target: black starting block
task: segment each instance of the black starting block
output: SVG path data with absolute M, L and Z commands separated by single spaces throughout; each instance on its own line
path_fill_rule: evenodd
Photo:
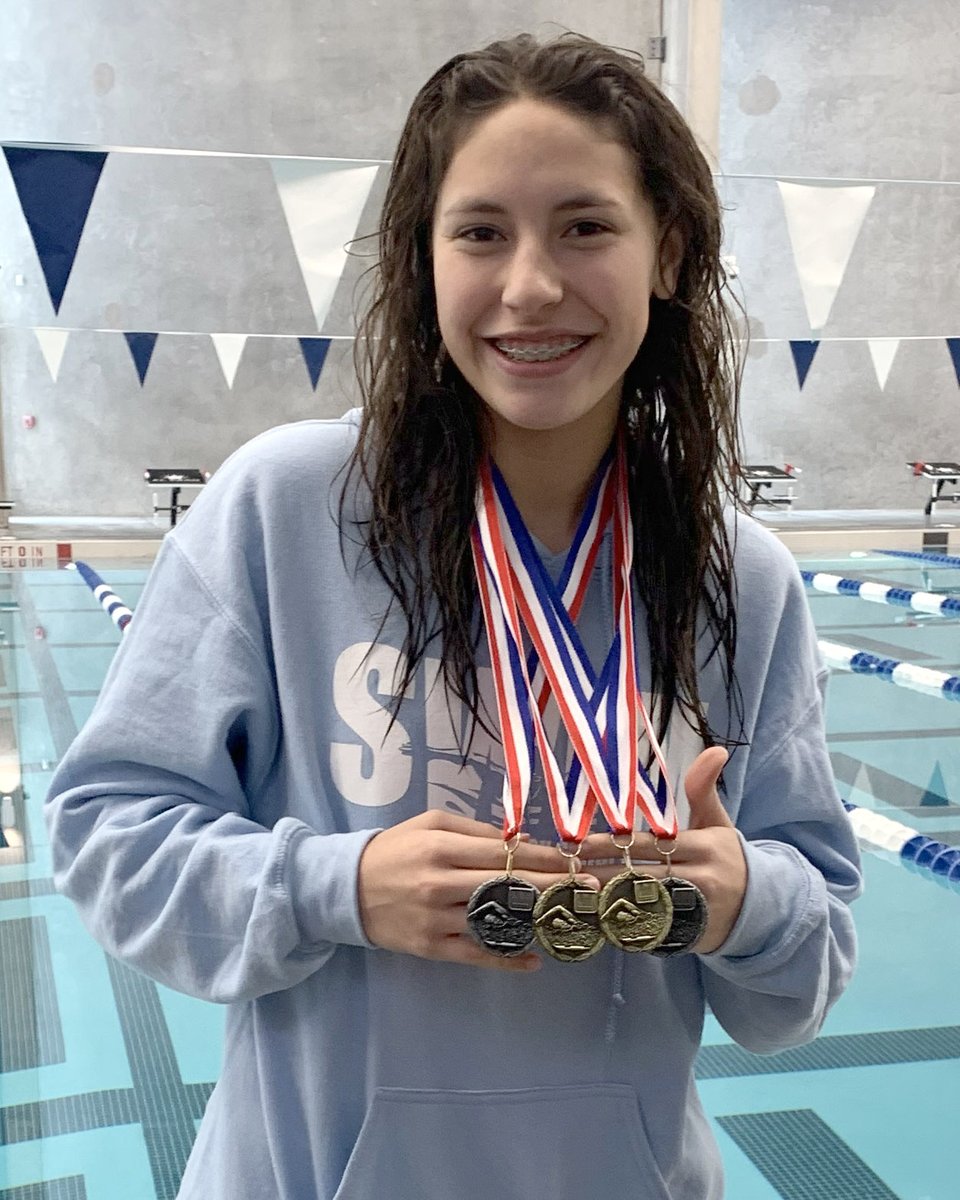
M 167 486 L 171 488 L 170 505 L 159 505 L 156 490 L 153 495 L 153 515 L 169 511 L 171 528 L 176 525 L 178 515 L 188 509 L 190 505 L 180 501 L 180 491 L 185 488 L 198 489 L 203 487 L 210 475 L 198 469 L 166 469 L 145 469 L 144 478 L 147 486 L 154 489 Z
M 789 509 L 795 499 L 793 486 L 800 471 L 788 463 L 782 468 L 766 464 L 752 464 L 740 466 L 741 479 L 748 489 L 747 506 L 752 510 L 759 502 Z
M 931 517 L 937 503 L 947 501 L 954 503 L 960 502 L 960 492 L 954 492 L 944 496 L 942 492 L 945 484 L 949 483 L 955 487 L 960 481 L 960 462 L 926 462 L 916 461 L 907 464 L 915 477 L 928 479 L 931 483 L 931 494 L 924 508 L 924 516 Z

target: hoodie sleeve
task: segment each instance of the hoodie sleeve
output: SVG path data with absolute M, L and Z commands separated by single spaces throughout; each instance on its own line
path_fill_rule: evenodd
M 716 952 L 699 957 L 707 997 L 713 1013 L 733 1039 L 754 1053 L 774 1052 L 815 1038 L 830 1007 L 848 984 L 856 961 L 856 937 L 849 906 L 861 891 L 860 858 L 854 832 L 836 790 L 825 738 L 821 689 L 826 679 L 801 579 L 791 558 L 780 566 L 786 577 L 783 600 L 769 658 L 735 821 L 742 840 L 748 871 L 748 884 L 741 913 L 727 940 Z
M 200 576 L 174 536 L 167 535 L 127 635 L 114 660 L 94 712 L 57 769 L 46 804 L 56 887 L 74 901 L 86 926 L 107 951 L 168 986 L 210 1001 L 232 1002 L 291 987 L 321 967 L 341 944 L 368 945 L 360 920 L 356 885 L 359 859 L 374 830 L 319 834 L 295 817 L 283 816 L 269 827 L 257 818 L 257 797 L 275 766 L 281 719 L 262 620 L 241 621 Z M 193 510 L 185 523 L 194 541 L 229 532 Z M 233 558 L 238 578 L 247 573 L 242 549 L 216 552 Z

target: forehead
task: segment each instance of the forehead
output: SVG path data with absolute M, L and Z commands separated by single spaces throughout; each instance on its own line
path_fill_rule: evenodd
M 634 154 L 615 138 L 611 127 L 604 121 L 585 118 L 558 106 L 531 99 L 521 99 L 502 106 L 472 126 L 458 144 L 443 180 L 438 199 L 438 211 L 475 195 L 518 200 L 553 193 L 614 189 L 622 202 L 638 196 L 638 169 Z

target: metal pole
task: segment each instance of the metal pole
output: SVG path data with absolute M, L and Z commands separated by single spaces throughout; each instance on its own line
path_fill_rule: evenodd
M 2 335 L 0 334 L 0 538 L 8 538 L 12 536 L 9 530 L 9 515 L 8 498 L 6 494 L 6 482 L 4 440 L 3 434 L 5 413 L 4 408 Z

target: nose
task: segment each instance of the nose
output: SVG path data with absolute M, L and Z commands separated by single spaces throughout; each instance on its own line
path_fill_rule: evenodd
M 559 267 L 547 247 L 537 240 L 528 239 L 517 243 L 505 266 L 501 300 L 504 306 L 518 312 L 535 312 L 542 308 L 558 303 L 563 297 L 563 282 Z

